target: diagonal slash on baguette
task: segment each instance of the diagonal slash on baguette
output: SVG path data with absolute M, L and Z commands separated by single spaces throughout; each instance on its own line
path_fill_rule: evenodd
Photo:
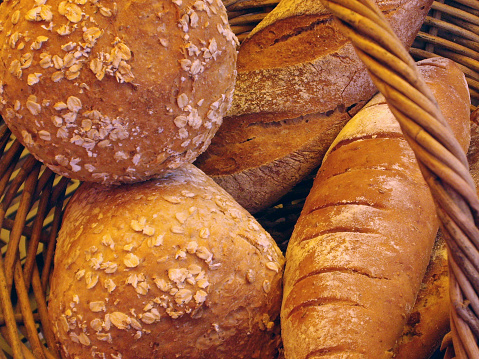
M 435 242 L 430 261 L 414 307 L 408 319 L 401 336 L 398 341 L 394 358 L 399 359 L 422 359 L 429 358 L 440 345 L 444 336 L 449 330 L 449 286 L 447 260 L 447 252 L 444 239 L 439 231 Z M 468 153 L 469 170 L 479 191 L 479 125 L 471 120 L 471 142 Z

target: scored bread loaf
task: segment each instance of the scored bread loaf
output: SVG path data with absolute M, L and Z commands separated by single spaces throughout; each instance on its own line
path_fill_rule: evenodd
M 265 230 L 219 186 L 193 165 L 184 165 L 163 178 L 132 185 L 107 187 L 99 184 L 83 183 L 69 202 L 58 237 L 49 300 L 49 315 L 64 358 L 135 358 L 139 359 L 208 358 L 276 358 L 280 339 L 279 326 L 284 258 L 276 244 Z
M 237 64 L 238 72 L 232 106 L 207 151 L 195 163 L 231 194 L 244 207 L 253 213 L 270 206 L 321 163 L 321 158 L 342 127 L 376 92 L 364 65 L 358 58 L 351 43 L 343 36 L 332 16 L 318 0 L 283 0 L 266 17 L 240 46 Z M 405 46 L 410 46 L 426 15 L 432 0 L 376 0 Z
M 286 359 L 345 358 L 368 358 L 375 359 L 392 357 L 396 341 L 400 336 L 407 318 L 415 302 L 430 256 L 438 228 L 438 222 L 433 199 L 420 171 L 413 152 L 407 143 L 397 122 L 385 103 L 383 96 L 378 95 L 363 108 L 344 128 L 332 144 L 315 179 L 287 248 L 282 313 L 282 335 Z M 470 140 L 469 116 L 470 98 L 464 75 L 456 64 L 446 59 L 434 58 L 419 62 L 419 69 L 436 98 L 443 113 L 465 152 Z
M 449 330 L 450 307 L 449 296 L 449 283 L 448 274 L 447 251 L 445 240 L 440 230 L 435 241 L 431 256 L 430 262 L 427 268 L 414 306 L 409 315 L 401 335 L 394 350 L 394 358 L 399 359 L 424 359 L 429 358 L 440 345 L 444 336 Z
M 414 307 L 408 319 L 401 336 L 398 340 L 394 358 L 399 359 L 420 359 L 429 358 L 440 345 L 445 335 L 450 329 L 449 321 L 450 314 L 448 264 L 446 243 L 441 231 L 439 231 L 434 246 L 429 264 Z M 471 137 L 469 149 L 467 155 L 470 173 L 479 192 L 479 126 L 474 120 L 474 116 L 471 116 Z

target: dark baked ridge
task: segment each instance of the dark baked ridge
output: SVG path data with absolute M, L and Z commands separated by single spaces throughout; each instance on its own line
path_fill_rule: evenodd
M 242 43 L 238 55 L 238 75 L 232 107 L 228 113 L 230 117 L 244 114 L 267 113 L 279 114 L 288 113 L 289 119 L 311 113 L 325 113 L 341 106 L 348 107 L 360 101 L 371 99 L 374 89 L 365 67 L 357 57 L 351 43 L 346 40 L 329 13 L 320 2 L 312 0 L 301 1 L 283 0 L 252 32 L 250 36 Z M 377 0 L 378 7 L 383 11 L 391 26 L 406 47 L 410 46 L 425 17 L 432 2 L 428 0 Z
M 242 116 L 249 119 L 238 126 L 234 121 L 225 121 L 220 129 L 222 135 L 214 137 L 208 151 L 198 158 L 195 164 L 207 173 L 222 187 L 235 197 L 237 201 L 252 213 L 271 205 L 291 190 L 293 186 L 320 164 L 322 155 L 341 129 L 352 116 L 344 110 L 336 110 L 331 114 L 313 114 L 302 116 L 292 120 L 288 119 L 276 121 L 262 121 L 263 115 Z M 273 115 L 266 115 L 264 117 L 273 117 Z
M 333 53 L 346 43 L 347 41 L 333 21 L 331 14 L 327 13 L 325 14 L 311 15 L 304 15 L 287 18 L 277 22 L 275 26 L 256 33 L 253 41 L 251 37 L 243 43 L 237 65 L 238 72 L 252 71 L 293 65 L 299 62 L 311 62 L 321 56 Z

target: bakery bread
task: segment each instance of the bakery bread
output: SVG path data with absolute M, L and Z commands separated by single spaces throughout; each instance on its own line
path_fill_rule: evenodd
M 231 194 L 244 207 L 253 213 L 272 205 L 310 172 L 320 165 L 322 157 L 343 126 L 376 92 L 363 63 L 359 60 L 351 43 L 346 39 L 328 11 L 317 0 L 282 0 L 251 33 L 240 46 L 237 64 L 238 73 L 232 107 L 225 118 L 223 124 L 205 153 L 198 158 L 196 164 Z M 431 5 L 432 0 L 376 0 L 379 6 L 406 47 L 410 46 Z
M 221 1 L 185 0 L 166 1 L 136 0 L 131 1 L 93 0 L 64 1 L 60 0 L 29 0 L 21 1 L 5 0 L 0 6 L 0 113 L 11 130 L 33 155 L 59 174 L 80 180 L 106 183 L 135 182 L 162 175 L 183 163 L 191 163 L 209 144 L 231 102 L 236 72 L 237 41 L 229 26 L 225 8 Z
M 288 245 L 284 278 L 284 292 L 281 316 L 282 334 L 286 359 L 345 358 L 379 359 L 392 357 L 394 348 L 414 304 L 424 276 L 439 225 L 432 196 L 419 168 L 413 152 L 406 141 L 396 120 L 389 110 L 382 95 L 377 95 L 346 125 L 330 147 L 319 170 Z M 442 111 L 465 152 L 470 142 L 469 114 L 470 102 L 468 87 L 464 75 L 453 61 L 439 57 L 419 62 L 419 70 L 435 96 Z
M 394 358 L 399 359 L 423 359 L 430 358 L 437 348 L 439 348 L 442 340 L 449 330 L 450 311 L 447 251 L 445 240 L 440 231 L 439 231 L 432 251 L 431 258 L 424 277 L 414 306 L 409 315 L 401 335 L 397 341 L 396 347 L 394 351 Z
M 414 307 L 410 314 L 402 334 L 397 343 L 394 358 L 399 359 L 420 359 L 429 358 L 440 345 L 445 335 L 450 329 L 450 315 L 449 284 L 447 254 L 445 239 L 439 230 L 432 253 L 430 262 L 427 269 Z M 470 173 L 479 191 L 479 124 L 474 122 L 474 112 L 471 116 L 471 140 L 467 155 Z
M 50 318 L 64 358 L 156 358 L 160 359 L 181 358 L 276 358 L 280 339 L 279 314 L 281 302 L 284 257 L 268 233 L 217 184 L 192 165 L 188 164 L 173 171 L 166 177 L 136 184 L 108 187 L 92 183 L 83 183 L 69 202 L 58 238 L 48 307 Z

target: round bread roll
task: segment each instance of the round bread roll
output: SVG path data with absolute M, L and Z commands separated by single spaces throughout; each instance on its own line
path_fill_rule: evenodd
M 274 241 L 256 220 L 211 179 L 193 165 L 186 164 L 163 178 L 136 184 L 108 187 L 93 183 L 83 183 L 69 202 L 58 238 L 49 302 L 49 314 L 64 358 L 276 358 L 280 341 L 279 324 L 284 257 Z
M 101 182 L 106 184 L 136 182 L 160 176 L 184 163 L 191 163 L 207 148 L 231 102 L 236 74 L 236 38 L 229 26 L 225 8 L 221 0 L 136 0 L 115 2 L 110 0 L 4 0 L 0 8 L 0 113 L 16 137 L 40 160 L 58 174 L 85 181 Z

